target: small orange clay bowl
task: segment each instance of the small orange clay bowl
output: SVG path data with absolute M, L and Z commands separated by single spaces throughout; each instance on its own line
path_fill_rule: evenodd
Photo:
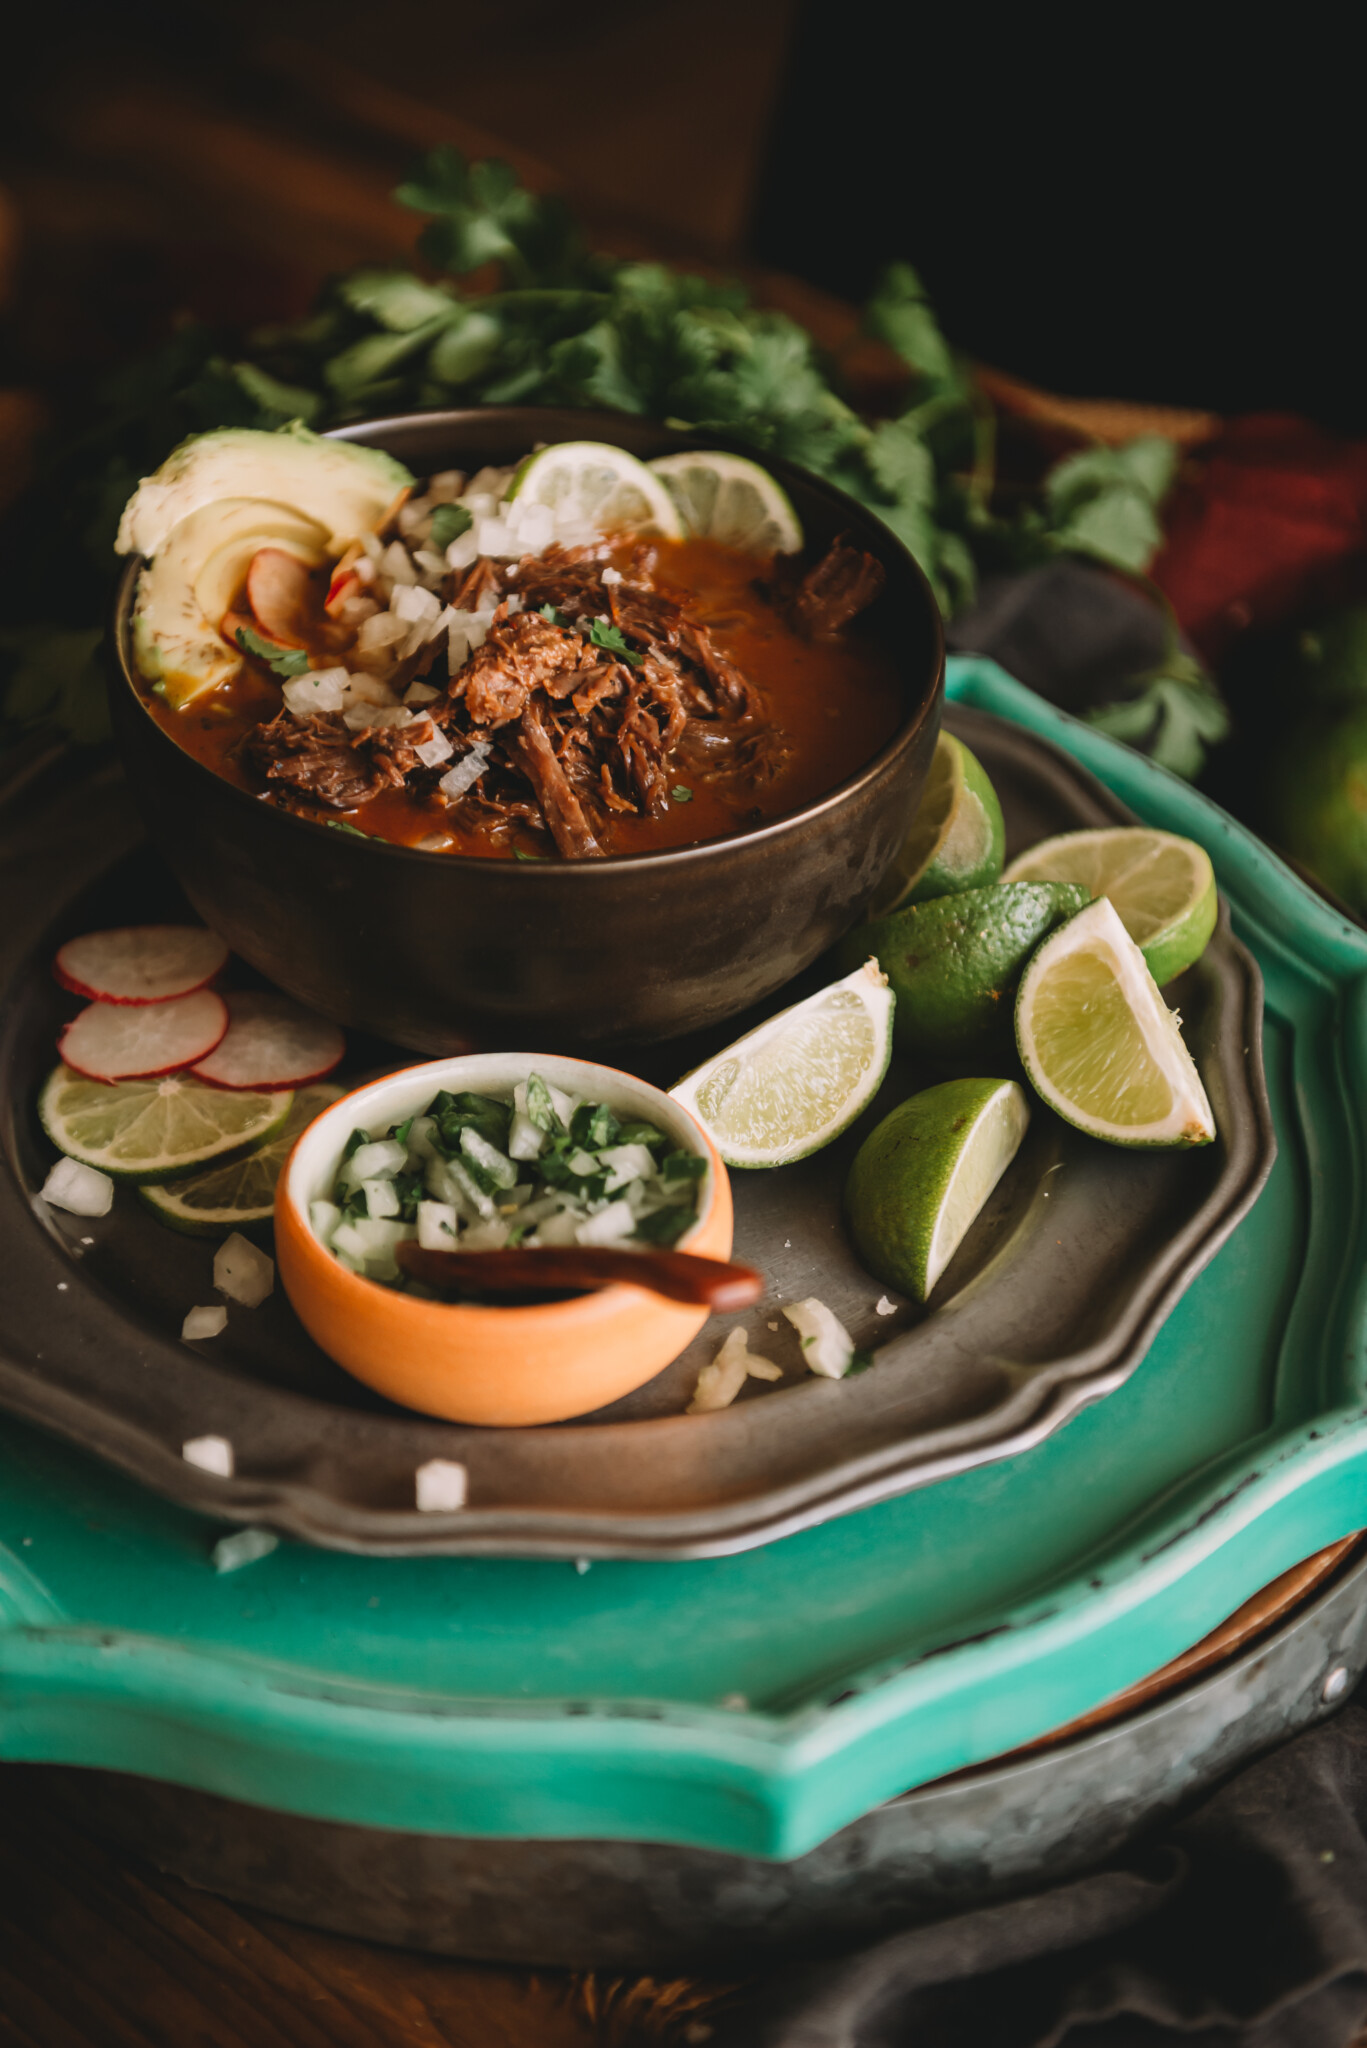
M 355 1127 L 380 1136 L 409 1116 L 423 1112 L 440 1089 L 506 1096 L 534 1070 L 564 1092 L 610 1105 L 623 1118 L 646 1120 L 665 1130 L 681 1149 L 705 1157 L 709 1169 L 697 1184 L 699 1215 L 676 1248 L 726 1260 L 732 1247 L 732 1202 L 726 1168 L 694 1117 L 662 1092 L 630 1075 L 584 1061 L 545 1054 L 472 1054 L 418 1065 L 368 1084 L 331 1106 L 301 1134 L 279 1179 L 275 1212 L 276 1255 L 281 1282 L 308 1333 L 340 1366 L 397 1404 L 457 1422 L 501 1426 L 545 1424 L 588 1413 L 636 1390 L 678 1356 L 706 1321 L 707 1310 L 669 1301 L 634 1285 L 619 1284 L 571 1299 L 530 1306 L 446 1304 L 399 1292 L 346 1270 L 313 1233 L 308 1203 L 330 1198 L 346 1139 Z

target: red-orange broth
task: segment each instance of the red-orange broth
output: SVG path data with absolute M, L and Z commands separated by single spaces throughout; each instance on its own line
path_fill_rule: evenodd
M 769 719 L 791 742 L 791 756 L 773 778 L 754 788 L 742 803 L 683 768 L 677 782 L 692 789 L 688 801 L 671 801 L 661 815 L 613 814 L 600 835 L 608 854 L 633 854 L 727 837 L 809 804 L 854 774 L 890 739 L 904 715 L 905 689 L 890 655 L 854 628 L 836 639 L 808 641 L 793 631 L 756 589 L 756 558 L 709 541 L 658 542 L 658 584 L 686 593 L 716 645 L 762 693 Z M 281 685 L 266 667 L 248 660 L 235 681 L 177 711 L 142 685 L 145 703 L 163 730 L 202 764 L 254 795 L 272 787 L 241 762 L 241 743 L 253 728 L 279 713 Z M 462 825 L 460 804 L 448 809 L 441 796 L 391 788 L 344 815 L 344 822 L 367 835 L 410 848 L 438 836 L 449 842 L 435 850 L 475 857 L 513 857 L 518 849 L 544 857 L 547 843 L 533 832 L 492 840 L 487 832 Z M 338 815 L 319 810 L 321 824 Z

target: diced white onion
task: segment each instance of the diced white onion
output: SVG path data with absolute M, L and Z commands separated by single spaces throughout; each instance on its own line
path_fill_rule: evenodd
M 813 1297 L 784 1308 L 783 1313 L 798 1333 L 806 1365 L 813 1373 L 834 1379 L 843 1378 L 849 1369 L 855 1348 L 847 1330 L 826 1304 Z
M 409 706 L 420 707 L 436 701 L 443 693 L 425 682 L 415 681 L 409 685 L 404 695 L 403 702 Z
M 470 568 L 479 555 L 479 548 L 473 527 L 453 540 L 446 550 L 445 559 L 450 569 L 458 571 Z
M 731 1330 L 710 1364 L 703 1366 L 686 1413 L 716 1412 L 732 1404 L 743 1387 L 748 1371 L 747 1357 L 748 1341 L 744 1327 L 737 1326 Z
M 394 1218 L 400 1214 L 400 1202 L 393 1180 L 386 1178 L 376 1178 L 362 1181 L 361 1188 L 366 1200 L 368 1217 L 374 1219 Z
M 391 609 L 376 613 L 364 622 L 357 634 L 357 647 L 363 651 L 371 651 L 390 646 L 407 637 L 408 623 Z
M 460 1139 L 461 1151 L 492 1178 L 500 1189 L 510 1188 L 517 1182 L 517 1171 L 511 1159 L 470 1126 L 461 1129 Z
M 311 1226 L 315 1234 L 327 1245 L 331 1242 L 333 1232 L 341 1221 L 341 1210 L 335 1203 L 320 1199 L 310 1203 L 309 1210 Z
M 479 742 L 439 781 L 438 788 L 449 803 L 454 803 L 482 776 L 488 765 L 491 749 L 487 742 Z
M 396 586 L 417 584 L 417 574 L 407 551 L 397 539 L 386 547 L 379 563 L 380 572 L 389 577 Z
M 429 740 L 415 748 L 418 760 L 426 767 L 433 768 L 450 758 L 453 750 L 450 742 L 442 731 L 434 728 L 432 736 Z
M 515 1160 L 529 1161 L 538 1157 L 543 1148 L 545 1139 L 542 1132 L 521 1109 L 515 1109 L 511 1126 L 508 1147 L 509 1156 Z
M 346 1162 L 342 1170 L 342 1178 L 354 1187 L 359 1187 L 363 1181 L 380 1177 L 388 1177 L 403 1171 L 407 1162 L 407 1151 L 405 1146 L 394 1139 L 385 1138 L 360 1145 Z
M 415 1499 L 417 1509 L 422 1512 L 454 1512 L 466 1506 L 468 1494 L 468 1475 L 465 1465 L 452 1460 L 432 1459 L 415 1469 Z
M 274 1290 L 274 1261 L 240 1233 L 235 1231 L 222 1244 L 215 1256 L 213 1271 L 214 1285 L 222 1293 L 246 1307 L 255 1307 Z
M 206 1339 L 220 1334 L 226 1326 L 228 1318 L 226 1309 L 220 1304 L 192 1308 L 184 1318 L 181 1334 L 182 1339 L 192 1341 Z
M 580 1225 L 576 1233 L 577 1242 L 582 1245 L 609 1245 L 630 1236 L 636 1228 L 636 1217 L 629 1203 L 623 1199 L 611 1203 Z
M 430 1250 L 449 1250 L 455 1247 L 458 1229 L 456 1210 L 453 1204 L 432 1201 L 420 1201 L 417 1208 L 417 1239 L 420 1246 Z
M 40 1191 L 43 1201 L 76 1215 L 96 1218 L 109 1212 L 114 1196 L 114 1181 L 98 1170 L 64 1156 L 51 1168 Z
M 347 671 L 343 666 L 326 670 L 306 673 L 284 682 L 282 693 L 286 707 L 297 717 L 305 717 L 317 712 L 335 712 L 343 708 L 348 680 Z
M 605 1193 L 612 1195 L 632 1181 L 651 1179 L 655 1172 L 654 1158 L 648 1147 L 641 1143 L 605 1148 L 599 1154 L 600 1163 L 610 1172 Z
M 183 1442 L 182 1459 L 198 1468 L 225 1478 L 232 1477 L 234 1472 L 234 1455 L 231 1441 L 219 1435 L 206 1435 Z

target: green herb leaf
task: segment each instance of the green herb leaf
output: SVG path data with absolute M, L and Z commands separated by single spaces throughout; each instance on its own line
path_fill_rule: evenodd
M 286 678 L 292 678 L 308 671 L 310 662 L 307 652 L 301 649 L 288 649 L 265 638 L 249 627 L 238 627 L 235 632 L 235 640 L 244 653 L 265 663 L 277 674 Z
M 664 1245 L 673 1244 L 697 1218 L 696 1209 L 676 1205 L 660 1209 L 639 1220 L 636 1235 L 647 1242 Z
M 588 636 L 591 644 L 599 649 L 613 653 L 621 660 L 632 666 L 641 666 L 644 657 L 629 646 L 619 628 L 595 618 Z
M 700 1155 L 675 1151 L 665 1157 L 659 1168 L 660 1176 L 666 1183 L 688 1180 L 702 1180 L 708 1169 L 708 1160 Z
M 620 1145 L 641 1144 L 653 1149 L 662 1149 L 672 1142 L 664 1132 L 644 1121 L 636 1121 L 623 1124 L 619 1129 L 616 1142 Z
M 675 803 L 682 804 L 692 801 L 693 791 L 683 785 L 672 787 L 670 794 L 672 799 Z
M 875 1352 L 866 1348 L 855 1348 L 851 1360 L 844 1377 L 853 1377 L 866 1371 L 876 1363 Z
M 520 861 L 529 862 L 543 860 L 546 856 L 523 849 L 519 847 L 513 847 L 514 858 Z
M 474 520 L 467 508 L 456 504 L 442 504 L 437 506 L 432 515 L 429 546 L 436 552 L 443 553 L 459 537 L 470 530 Z
M 370 836 L 344 820 L 325 820 L 324 822 L 328 828 L 353 836 L 359 837 L 364 839 Z
M 558 626 L 563 626 L 567 623 L 557 608 L 553 604 L 547 603 L 538 608 L 540 616 L 548 622 Z
M 548 1085 L 540 1075 L 535 1072 L 529 1075 L 526 1085 L 526 1114 L 535 1127 L 545 1133 L 551 1134 L 563 1132 L 564 1128 L 556 1111 Z

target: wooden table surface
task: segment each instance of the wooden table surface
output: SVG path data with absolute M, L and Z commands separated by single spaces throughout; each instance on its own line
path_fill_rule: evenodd
M 312 1929 L 231 1904 L 112 1851 L 57 1812 L 41 1769 L 11 1765 L 0 1770 L 0 2048 L 636 2048 L 637 2043 L 697 2043 L 725 1988 L 552 1971 L 530 1972 L 387 1949 Z

